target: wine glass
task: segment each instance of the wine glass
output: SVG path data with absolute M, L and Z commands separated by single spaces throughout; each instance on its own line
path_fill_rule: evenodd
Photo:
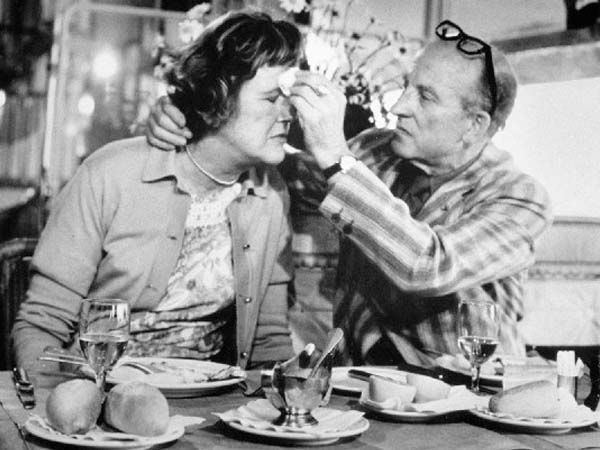
M 103 392 L 107 373 L 122 355 L 126 348 L 129 339 L 130 325 L 130 307 L 126 301 L 118 299 L 84 299 L 81 306 L 79 320 L 79 342 L 84 355 L 95 374 L 96 384 Z
M 498 319 L 498 311 L 495 303 L 483 301 L 460 301 L 458 308 L 458 344 L 465 357 L 468 359 L 471 367 L 471 390 L 476 393 L 479 393 L 479 386 L 481 365 L 490 358 L 496 349 L 498 342 L 498 332 L 499 328 Z

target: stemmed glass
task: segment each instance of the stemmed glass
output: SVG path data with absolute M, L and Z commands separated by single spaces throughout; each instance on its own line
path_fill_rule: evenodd
M 80 345 L 84 355 L 95 374 L 96 384 L 103 392 L 107 373 L 122 355 L 126 348 L 130 331 L 130 307 L 126 301 L 118 299 L 84 299 L 81 306 L 79 321 L 79 337 Z
M 483 301 L 461 301 L 458 307 L 458 344 L 465 357 L 468 359 L 471 366 L 471 390 L 476 393 L 479 393 L 479 386 L 481 365 L 490 358 L 496 349 L 498 342 L 498 334 L 499 328 L 497 307 L 495 303 Z

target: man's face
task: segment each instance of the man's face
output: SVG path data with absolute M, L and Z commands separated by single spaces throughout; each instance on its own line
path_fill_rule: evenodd
M 289 68 L 281 66 L 268 67 L 264 66 L 258 70 L 255 77 L 243 83 L 238 95 L 235 110 L 232 115 L 217 132 L 218 136 L 225 141 L 228 147 L 232 149 L 232 158 L 236 165 L 245 168 L 259 163 L 272 164 L 278 164 L 284 159 L 283 145 L 286 141 L 291 117 L 289 100 L 281 94 L 278 84 L 278 76 Z
M 449 160 L 456 160 L 464 148 L 462 138 L 468 126 L 470 118 L 464 110 L 461 100 L 466 98 L 475 85 L 480 69 L 475 61 L 464 58 L 456 49 L 455 43 L 440 43 L 429 44 L 420 56 L 409 78 L 404 92 L 392 110 L 398 117 L 395 138 L 392 142 L 392 147 L 396 153 L 404 158 L 420 161 L 428 166 L 442 166 Z

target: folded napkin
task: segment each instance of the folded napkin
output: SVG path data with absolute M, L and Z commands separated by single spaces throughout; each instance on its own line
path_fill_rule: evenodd
M 474 409 L 480 407 L 487 407 L 489 400 L 489 396 L 479 396 L 474 394 L 464 386 L 452 386 L 450 390 L 447 398 L 428 402 L 418 403 L 403 403 L 397 398 L 389 398 L 382 402 L 377 402 L 368 398 L 368 390 L 363 391 L 361 398 L 361 402 L 366 403 L 367 405 L 380 410 L 392 410 L 408 412 L 437 413 L 444 413 L 456 411 Z
M 30 419 L 46 431 L 54 435 L 63 436 L 67 436 L 74 439 L 90 441 L 112 441 L 139 442 L 142 444 L 144 441 L 156 438 L 156 436 L 144 436 L 115 431 L 106 431 L 97 425 L 86 433 L 82 434 L 73 434 L 67 435 L 51 427 L 44 417 L 36 415 L 31 415 Z M 202 424 L 206 419 L 200 417 L 176 415 L 170 417 L 169 425 L 165 434 L 171 433 L 175 429 L 182 427 L 185 428 L 189 426 Z
M 212 413 L 226 423 L 235 422 L 244 426 L 264 430 L 271 430 L 281 432 L 300 433 L 319 437 L 351 429 L 362 419 L 364 413 L 359 411 L 354 410 L 344 411 L 321 407 L 315 409 L 312 413 L 313 417 L 319 422 L 315 425 L 301 428 L 275 425 L 272 423 L 282 414 L 266 399 L 257 399 L 235 409 L 229 410 L 223 413 Z

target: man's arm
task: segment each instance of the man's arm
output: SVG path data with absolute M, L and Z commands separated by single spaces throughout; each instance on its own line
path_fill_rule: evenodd
M 351 231 L 345 235 L 354 242 L 372 262 L 378 266 L 394 284 L 404 291 L 430 296 L 441 296 L 470 286 L 479 285 L 522 270 L 532 263 L 534 241 L 550 221 L 549 201 L 545 190 L 528 176 L 520 175 L 503 181 L 478 194 L 481 201 L 452 224 L 432 226 L 412 219 L 405 203 L 394 197 L 385 184 L 360 162 L 347 173 L 338 177 L 319 209 L 339 230 Z

